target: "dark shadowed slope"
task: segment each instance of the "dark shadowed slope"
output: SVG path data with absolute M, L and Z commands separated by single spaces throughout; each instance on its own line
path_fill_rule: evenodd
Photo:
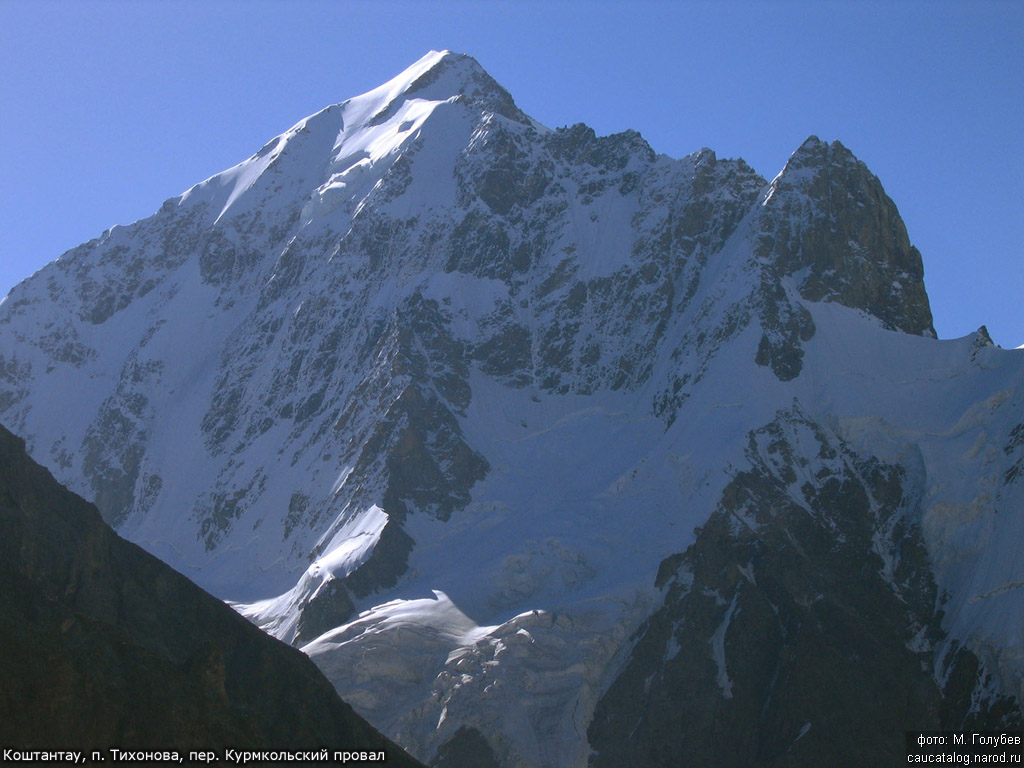
M 59 485 L 46 470 L 28 458 L 22 441 L 0 426 L 0 648 L 0 742 L 3 746 L 36 749 L 277 749 L 384 750 L 392 766 L 420 765 L 359 718 L 303 654 L 260 632 L 238 614 L 136 546 L 121 539 L 101 519 L 95 507 Z

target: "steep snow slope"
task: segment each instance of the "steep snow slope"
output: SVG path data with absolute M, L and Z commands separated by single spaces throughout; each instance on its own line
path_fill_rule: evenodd
M 682 553 L 702 543 L 697 529 L 736 505 L 737 481 L 778 450 L 789 465 L 824 445 L 891 466 L 902 492 L 863 507 L 883 589 L 904 595 L 896 535 L 920 538 L 929 555 L 913 577 L 930 608 L 898 620 L 936 624 L 913 651 L 941 682 L 962 646 L 981 659 L 967 693 L 980 701 L 1021 694 L 1022 573 L 1017 552 L 1023 452 L 1022 352 L 995 349 L 983 332 L 953 342 L 934 339 L 920 258 L 879 181 L 842 145 L 809 138 L 770 184 L 740 160 L 722 160 L 706 149 L 679 160 L 655 154 L 635 131 L 600 138 L 584 125 L 552 130 L 535 123 L 470 57 L 432 52 L 387 84 L 304 120 L 242 163 L 170 200 L 151 218 L 104 232 L 19 286 L 0 305 L 0 417 L 75 490 L 94 499 L 119 531 L 181 570 L 273 634 L 303 647 L 365 716 L 424 761 L 482 735 L 500 765 L 586 765 L 599 738 L 587 733 L 595 711 L 616 712 L 607 692 L 628 689 L 635 640 L 655 615 L 696 609 L 665 591 Z M 832 476 L 871 486 L 871 474 L 826 464 L 802 475 L 768 469 L 756 476 L 811 512 Z M 749 684 L 729 672 L 732 622 L 719 617 L 704 650 L 724 700 Z M 758 436 L 791 423 L 817 437 L 758 449 Z M 822 530 L 842 530 L 833 510 L 811 517 Z M 745 519 L 752 530 L 790 517 Z

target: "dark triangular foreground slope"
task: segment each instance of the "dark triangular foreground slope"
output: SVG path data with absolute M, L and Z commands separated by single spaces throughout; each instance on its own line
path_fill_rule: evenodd
M 305 656 L 255 628 L 229 608 L 136 546 L 121 539 L 101 519 L 95 507 L 59 485 L 46 470 L 28 458 L 22 441 L 0 426 L 0 648 L 0 744 L 33 749 L 292 749 L 385 750 L 390 766 L 420 765 L 357 717 Z

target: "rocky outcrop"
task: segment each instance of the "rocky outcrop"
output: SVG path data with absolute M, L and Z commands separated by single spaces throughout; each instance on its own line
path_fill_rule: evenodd
M 663 562 L 655 585 L 664 590 L 664 603 L 641 627 L 628 663 L 600 702 L 589 730 L 595 768 L 628 764 L 651 766 L 837 766 L 894 765 L 906 758 L 905 730 L 1018 730 L 1023 722 L 1020 701 L 988 692 L 992 673 L 975 655 L 946 638 L 941 628 L 943 598 L 934 584 L 918 523 L 920 494 L 902 467 L 861 456 L 795 406 L 750 435 L 746 454 L 751 468 L 737 473 L 691 547 Z
M 139 749 L 172 750 L 276 749 L 385 751 L 390 765 L 415 767 L 416 762 L 355 715 L 305 656 L 257 630 L 236 613 L 134 545 L 119 538 L 102 521 L 96 508 L 58 485 L 48 472 L 28 458 L 22 441 L 0 427 L 0 643 L 0 740 L 5 746 L 29 749 Z
M 935 337 L 930 307 L 923 280 L 924 272 L 920 252 L 910 244 L 907 231 L 893 201 L 887 196 L 878 178 L 839 141 L 828 143 L 811 136 L 795 151 L 783 171 L 772 183 L 764 204 L 765 213 L 763 231 L 758 246 L 761 257 L 773 259 L 782 274 L 799 277 L 799 294 L 810 301 L 833 301 L 861 310 L 881 320 L 888 327 L 910 333 Z

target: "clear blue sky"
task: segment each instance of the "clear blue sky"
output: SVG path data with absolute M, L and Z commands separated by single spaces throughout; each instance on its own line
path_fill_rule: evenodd
M 245 158 L 307 114 L 365 91 L 392 77 L 432 48 L 473 54 L 531 116 L 552 127 L 583 121 L 602 134 L 634 127 L 657 151 L 678 157 L 708 145 L 721 156 L 744 158 L 768 179 L 779 171 L 792 151 L 810 134 L 842 141 L 881 178 L 922 254 L 939 337 L 961 336 L 986 323 L 996 342 L 1008 348 L 1024 341 L 1024 2 L 629 2 L 361 2 L 129 0 L 107 1 L 0 0 L 0 294 L 65 251 L 108 228 L 153 214 L 162 201 Z

